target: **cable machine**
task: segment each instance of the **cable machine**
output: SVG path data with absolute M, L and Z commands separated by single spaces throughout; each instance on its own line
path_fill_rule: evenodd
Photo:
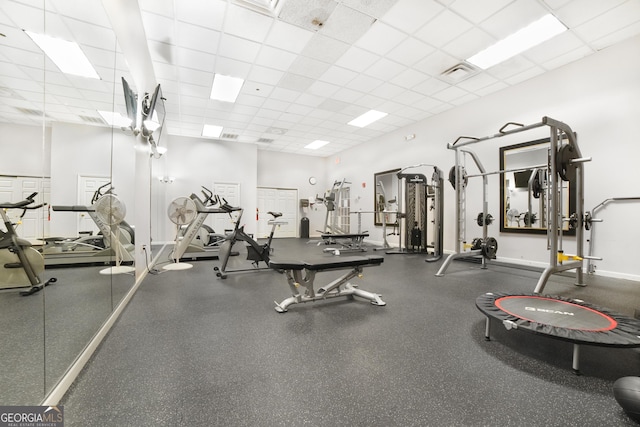
M 547 225 L 547 248 L 550 252 L 549 265 L 543 272 L 533 293 L 542 293 L 550 274 L 576 269 L 577 285 L 584 286 L 583 275 L 583 260 L 590 257 L 583 254 L 585 217 L 584 212 L 584 175 L 583 164 L 592 158 L 583 158 L 577 142 L 577 136 L 567 124 L 545 116 L 539 123 L 528 125 L 510 122 L 504 125 L 497 134 L 481 138 L 460 136 L 453 144 L 448 144 L 447 148 L 455 151 L 455 165 L 450 174 L 450 179 L 455 188 L 456 198 L 456 243 L 455 252 L 448 257 L 435 275 L 441 277 L 454 259 L 482 256 L 482 268 L 487 268 L 486 259 L 495 259 L 498 246 L 496 239 L 488 236 L 488 221 L 482 220 L 482 237 L 473 240 L 472 245 L 467 245 L 466 232 L 466 185 L 469 178 L 482 177 L 483 184 L 482 207 L 482 218 L 486 219 L 488 214 L 487 189 L 489 175 L 536 169 L 547 169 L 546 209 Z M 546 165 L 536 165 L 520 168 L 487 172 L 475 153 L 466 147 L 473 144 L 530 130 L 544 126 L 549 127 L 550 135 L 548 160 Z M 576 181 L 576 211 L 566 218 L 562 214 L 563 198 L 561 181 Z M 570 226 L 576 229 L 577 255 L 564 254 L 562 243 L 564 222 L 569 222 Z M 466 155 L 470 156 L 480 172 L 476 174 L 467 174 L 463 164 Z M 517 126 L 513 129 L 506 130 L 511 126 Z
M 430 257 L 426 261 L 435 261 L 441 259 L 443 252 L 443 230 L 442 226 L 443 220 L 443 175 L 441 170 L 435 166 L 426 164 L 419 164 L 402 168 L 397 174 L 398 182 L 398 208 L 397 219 L 399 223 L 399 242 L 398 249 L 387 251 L 386 254 L 430 253 Z M 423 173 L 410 173 L 409 170 L 422 167 L 434 167 L 430 180 Z

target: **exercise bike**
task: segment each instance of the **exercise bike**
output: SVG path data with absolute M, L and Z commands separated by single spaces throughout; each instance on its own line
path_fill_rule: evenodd
M 247 271 L 255 271 L 269 269 L 269 263 L 272 250 L 271 243 L 277 226 L 287 223 L 276 219 L 283 215 L 279 212 L 267 212 L 274 218 L 268 222 L 273 225 L 267 241 L 265 244 L 260 244 L 244 231 L 244 225 L 240 226 L 243 210 L 243 208 L 235 207 L 230 206 L 223 198 L 224 204 L 220 207 L 232 217 L 232 212 L 239 212 L 235 222 L 233 231 L 226 236 L 225 240 L 220 246 L 218 257 L 221 263 L 221 267 L 215 266 L 214 269 L 218 278 L 225 279 L 228 273 L 242 272 Z M 251 260 L 254 268 L 248 269 L 227 270 L 227 265 L 229 258 L 232 254 L 233 245 L 238 241 L 243 241 L 247 243 L 247 260 Z M 260 262 L 264 262 L 266 267 L 259 268 Z
M 44 204 L 33 205 L 35 196 L 39 193 L 34 192 L 24 200 L 16 203 L 0 203 L 0 214 L 7 231 L 0 230 L 0 288 L 4 289 L 13 288 L 28 288 L 28 290 L 20 291 L 20 295 L 25 296 L 32 295 L 50 284 L 55 283 L 56 279 L 52 278 L 43 283 L 39 276 L 44 270 L 44 260 L 42 254 L 33 248 L 30 242 L 18 237 L 14 225 L 5 211 L 9 209 L 19 209 L 23 211 L 19 218 L 25 217 L 26 211 L 41 208 Z

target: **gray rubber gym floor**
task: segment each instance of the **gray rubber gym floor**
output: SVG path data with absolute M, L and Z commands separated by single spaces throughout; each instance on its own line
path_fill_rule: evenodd
M 191 270 L 150 275 L 63 401 L 66 426 L 537 426 L 591 426 L 634 425 L 613 398 L 612 385 L 617 378 L 640 374 L 640 359 L 636 350 L 583 346 L 581 350 L 581 376 L 574 375 L 571 368 L 572 344 L 492 325 L 492 341 L 484 341 L 485 316 L 475 307 L 475 298 L 487 291 L 532 292 L 540 273 L 495 265 L 483 271 L 477 263 L 454 262 L 443 279 L 433 276 L 441 263 L 425 263 L 423 255 L 386 255 L 382 266 L 365 268 L 363 279 L 354 279 L 360 288 L 381 294 L 387 305 L 380 308 L 358 298 L 293 305 L 287 313 L 276 313 L 273 302 L 291 295 L 284 276 L 272 270 L 232 275 L 222 281 L 212 274 L 217 261 L 197 261 Z M 586 289 L 573 286 L 573 278 L 555 275 L 546 286 L 545 293 L 574 297 L 632 316 L 640 305 L 637 282 L 588 277 Z M 275 239 L 275 257 L 299 259 L 305 254 L 322 255 L 322 247 L 307 243 L 306 239 Z M 339 275 L 335 271 L 317 275 L 316 288 Z M 243 250 L 233 261 L 246 267 Z M 367 254 L 385 254 L 369 250 Z

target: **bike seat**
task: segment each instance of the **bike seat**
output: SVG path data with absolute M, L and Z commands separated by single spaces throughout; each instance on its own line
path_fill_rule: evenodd
M 276 212 L 268 211 L 268 214 L 272 215 L 275 218 L 277 218 L 283 215 L 281 212 Z

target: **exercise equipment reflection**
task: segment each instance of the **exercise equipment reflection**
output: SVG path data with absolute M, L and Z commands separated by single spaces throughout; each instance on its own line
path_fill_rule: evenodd
M 22 201 L 15 203 L 5 202 L 0 204 L 0 214 L 6 229 L 5 231 L 0 230 L 0 289 L 6 289 L 13 288 L 28 289 L 20 291 L 20 295 L 25 296 L 31 295 L 39 291 L 48 285 L 56 282 L 56 278 L 51 278 L 43 283 L 40 277 L 44 270 L 44 262 L 42 254 L 35 250 L 29 241 L 19 238 L 13 224 L 6 211 L 12 209 L 22 210 L 21 219 L 25 215 L 27 210 L 39 209 L 45 204 L 32 205 L 35 203 L 34 197 L 39 193 L 34 192 Z
M 115 196 L 114 189 L 109 182 L 97 188 L 93 195 L 89 206 L 79 205 L 66 206 L 62 205 L 53 205 L 52 210 L 58 212 L 70 212 L 89 215 L 99 230 L 99 234 L 95 236 L 85 236 L 78 238 L 70 238 L 51 237 L 45 238 L 45 245 L 42 250 L 46 266 L 84 263 L 89 264 L 110 264 L 118 260 L 122 263 L 133 263 L 134 259 L 133 255 L 135 239 L 135 233 L 132 227 L 122 218 L 118 223 L 117 228 L 108 223 L 113 218 L 109 210 L 114 206 L 115 198 L 107 197 L 110 202 L 103 204 L 104 208 L 103 215 L 99 214 L 96 209 L 98 202 L 106 196 Z M 118 201 L 118 205 L 124 208 L 123 204 Z

